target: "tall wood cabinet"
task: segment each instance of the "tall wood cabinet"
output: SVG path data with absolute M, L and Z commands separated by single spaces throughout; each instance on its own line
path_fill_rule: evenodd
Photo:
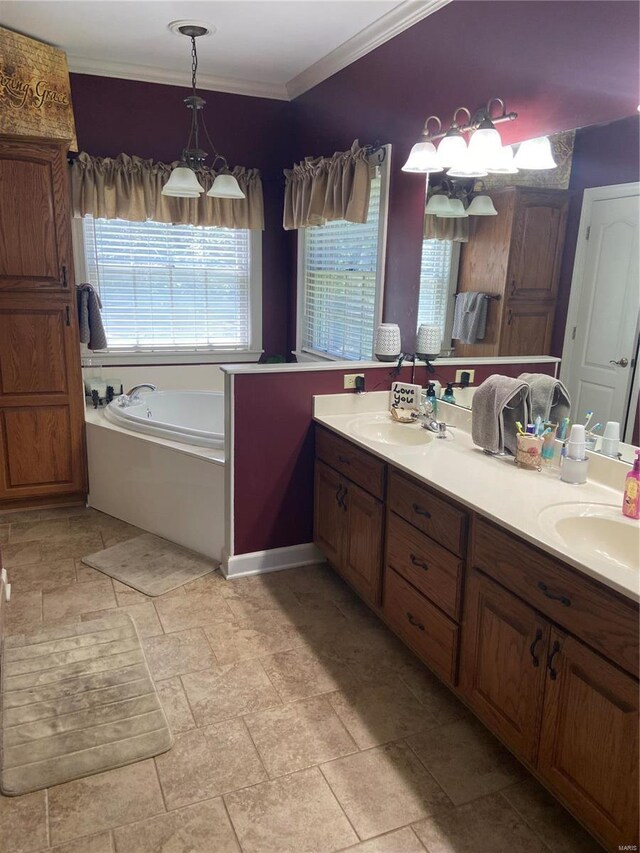
M 475 344 L 455 343 L 455 356 L 536 355 L 549 354 L 555 312 L 569 198 L 568 191 L 511 187 L 490 193 L 499 215 L 490 217 L 471 217 L 469 242 L 462 246 L 459 271 L 458 292 L 479 291 L 495 295 L 497 299 L 489 303 L 485 339 Z
M 84 404 L 80 362 L 71 241 L 69 200 L 65 144 L 55 141 L 0 137 L 0 508 L 82 497 L 86 492 L 86 470 L 84 436 Z

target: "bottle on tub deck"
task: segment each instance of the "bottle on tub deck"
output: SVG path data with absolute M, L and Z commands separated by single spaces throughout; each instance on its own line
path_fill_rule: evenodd
M 587 480 L 588 459 L 586 455 L 586 436 L 584 424 L 574 424 L 571 428 L 570 437 L 567 446 L 567 451 L 561 468 L 560 479 L 564 482 L 572 484 L 584 484 Z
M 622 510 L 623 514 L 628 517 L 634 519 L 640 519 L 640 450 L 636 450 L 634 463 L 632 469 L 626 476 L 624 495 Z

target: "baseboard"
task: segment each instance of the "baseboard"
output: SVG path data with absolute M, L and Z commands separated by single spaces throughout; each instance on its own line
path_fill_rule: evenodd
M 324 558 L 318 548 L 312 543 L 303 544 L 230 556 L 224 554 L 221 570 L 224 576 L 229 579 L 266 573 L 322 562 Z

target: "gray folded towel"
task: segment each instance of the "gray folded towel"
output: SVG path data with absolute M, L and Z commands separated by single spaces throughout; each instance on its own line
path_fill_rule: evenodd
M 101 315 L 102 304 L 99 295 L 93 286 L 87 282 L 77 285 L 77 296 L 80 342 L 87 344 L 90 350 L 101 350 L 107 348 L 107 339 Z
M 494 374 L 486 379 L 476 390 L 472 399 L 472 439 L 475 444 L 492 453 L 501 453 L 508 449 L 515 456 L 517 442 L 516 421 L 526 424 L 530 419 L 529 386 L 523 380 Z
M 456 295 L 452 338 L 471 345 L 485 338 L 488 298 L 487 294 L 479 292 L 463 292 Z
M 539 415 L 543 422 L 559 423 L 570 416 L 571 404 L 569 392 L 561 381 L 551 376 L 541 374 L 523 373 L 518 378 L 528 384 L 530 389 L 531 415 L 532 421 Z

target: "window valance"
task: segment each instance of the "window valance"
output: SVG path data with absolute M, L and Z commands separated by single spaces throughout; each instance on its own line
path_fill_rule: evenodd
M 446 218 L 424 213 L 424 223 L 423 236 L 425 240 L 435 239 L 440 240 L 458 242 L 469 242 L 469 219 L 461 217 L 459 218 Z
M 151 220 L 156 222 L 242 229 L 264 229 L 264 217 L 262 185 L 259 170 L 236 166 L 232 172 L 245 195 L 246 199 L 224 199 L 202 195 L 196 199 L 162 196 L 161 191 L 176 163 L 167 164 L 123 154 L 115 158 L 98 158 L 83 152 L 73 162 L 71 168 L 71 190 L 73 215 L 79 217 L 89 214 L 95 218 L 120 219 L 136 222 Z M 196 172 L 200 183 L 208 190 L 217 174 L 211 169 L 204 167 Z
M 308 158 L 294 165 L 293 169 L 285 171 L 285 196 L 283 226 L 287 230 L 316 225 L 324 225 L 327 221 L 342 220 L 357 223 L 367 222 L 372 177 L 376 168 L 369 163 L 369 151 L 355 140 L 349 151 L 336 153 L 328 158 Z

